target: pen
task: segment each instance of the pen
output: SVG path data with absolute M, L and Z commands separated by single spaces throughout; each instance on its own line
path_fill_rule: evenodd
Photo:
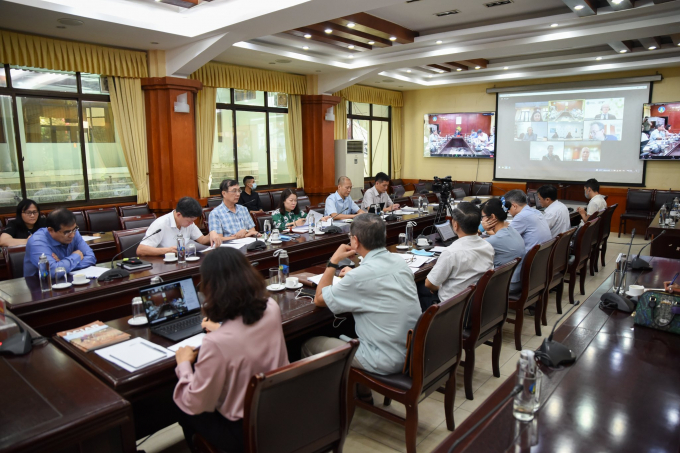
M 670 288 L 675 282 L 679 274 L 680 273 L 676 273 L 669 285 Z

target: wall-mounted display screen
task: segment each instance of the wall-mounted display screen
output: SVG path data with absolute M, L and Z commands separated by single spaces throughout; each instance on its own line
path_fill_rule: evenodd
M 671 102 L 667 103 L 662 103 L 644 104 L 640 147 L 640 159 L 645 160 L 680 160 L 680 102 Z
M 481 113 L 460 113 L 428 114 L 424 116 L 424 157 L 475 158 L 493 158 L 495 146 L 495 117 L 493 112 L 483 112 Z

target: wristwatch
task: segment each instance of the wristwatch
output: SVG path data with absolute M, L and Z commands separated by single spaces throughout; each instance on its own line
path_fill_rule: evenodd
M 327 263 L 327 268 L 333 267 L 331 268 L 339 269 L 339 266 L 340 265 L 332 263 L 330 260 Z

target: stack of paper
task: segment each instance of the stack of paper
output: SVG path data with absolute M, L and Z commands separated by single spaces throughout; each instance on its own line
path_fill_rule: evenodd
M 102 349 L 94 351 L 96 354 L 130 372 L 133 372 L 153 364 L 167 358 L 173 357 L 174 353 L 169 350 L 140 337 Z
M 309 229 L 309 227 L 307 226 L 302 226 L 293 228 L 292 229 L 291 231 L 295 233 L 307 233 Z
M 405 259 L 409 267 L 414 268 L 420 268 L 424 264 L 425 264 L 431 260 L 431 258 L 409 254 L 396 254 L 400 256 Z
M 190 346 L 194 349 L 200 348 L 202 341 L 206 334 L 204 333 L 200 333 L 184 340 L 172 346 L 167 348 L 175 353 L 179 348 L 186 346 Z
M 308 278 L 309 281 L 317 285 L 318 285 L 320 281 L 323 274 L 319 274 Z M 332 284 L 336 284 L 342 280 L 338 277 L 334 275 Z
M 70 275 L 80 274 L 84 274 L 88 278 L 97 278 L 110 269 L 107 267 L 103 267 L 91 266 L 86 268 L 77 270 L 70 272 Z
M 81 237 L 84 241 L 89 242 L 87 241 L 92 241 L 96 239 L 100 239 L 100 237 L 99 236 L 95 236 L 81 235 Z
M 436 253 L 441 253 L 446 250 L 446 247 L 439 246 L 435 246 L 429 251 Z

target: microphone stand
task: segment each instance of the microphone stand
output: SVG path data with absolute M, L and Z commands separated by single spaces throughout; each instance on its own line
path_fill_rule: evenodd
M 132 248 L 138 245 L 143 241 L 161 232 L 161 229 L 159 229 L 151 234 L 143 238 L 139 241 L 131 245 L 125 249 L 113 256 L 110 265 L 110 269 L 98 277 L 98 282 L 105 282 L 110 281 L 116 279 L 128 277 L 131 274 L 125 269 L 115 269 L 113 264 L 116 258 Z
M 630 256 L 630 252 L 635 235 L 635 229 L 632 230 L 631 236 L 631 240 L 625 262 L 621 271 L 621 276 L 618 288 L 616 288 L 614 293 L 608 292 L 602 295 L 600 299 L 600 306 L 606 308 L 615 308 L 621 311 L 629 313 L 633 312 L 635 309 L 635 303 L 623 295 L 619 295 L 628 266 L 628 257 Z
M 651 241 L 642 247 L 636 256 L 631 260 L 630 265 L 631 269 L 636 270 L 651 270 L 652 268 L 646 260 L 640 258 L 640 254 L 645 248 L 649 246 L 660 237 L 666 233 L 666 230 L 664 230 Z
M 327 233 L 341 233 L 342 231 L 340 228 L 332 225 L 330 226 L 325 228 L 324 232 Z M 341 211 L 331 216 L 331 223 L 334 218 L 348 210 L 350 208 L 346 208 Z

